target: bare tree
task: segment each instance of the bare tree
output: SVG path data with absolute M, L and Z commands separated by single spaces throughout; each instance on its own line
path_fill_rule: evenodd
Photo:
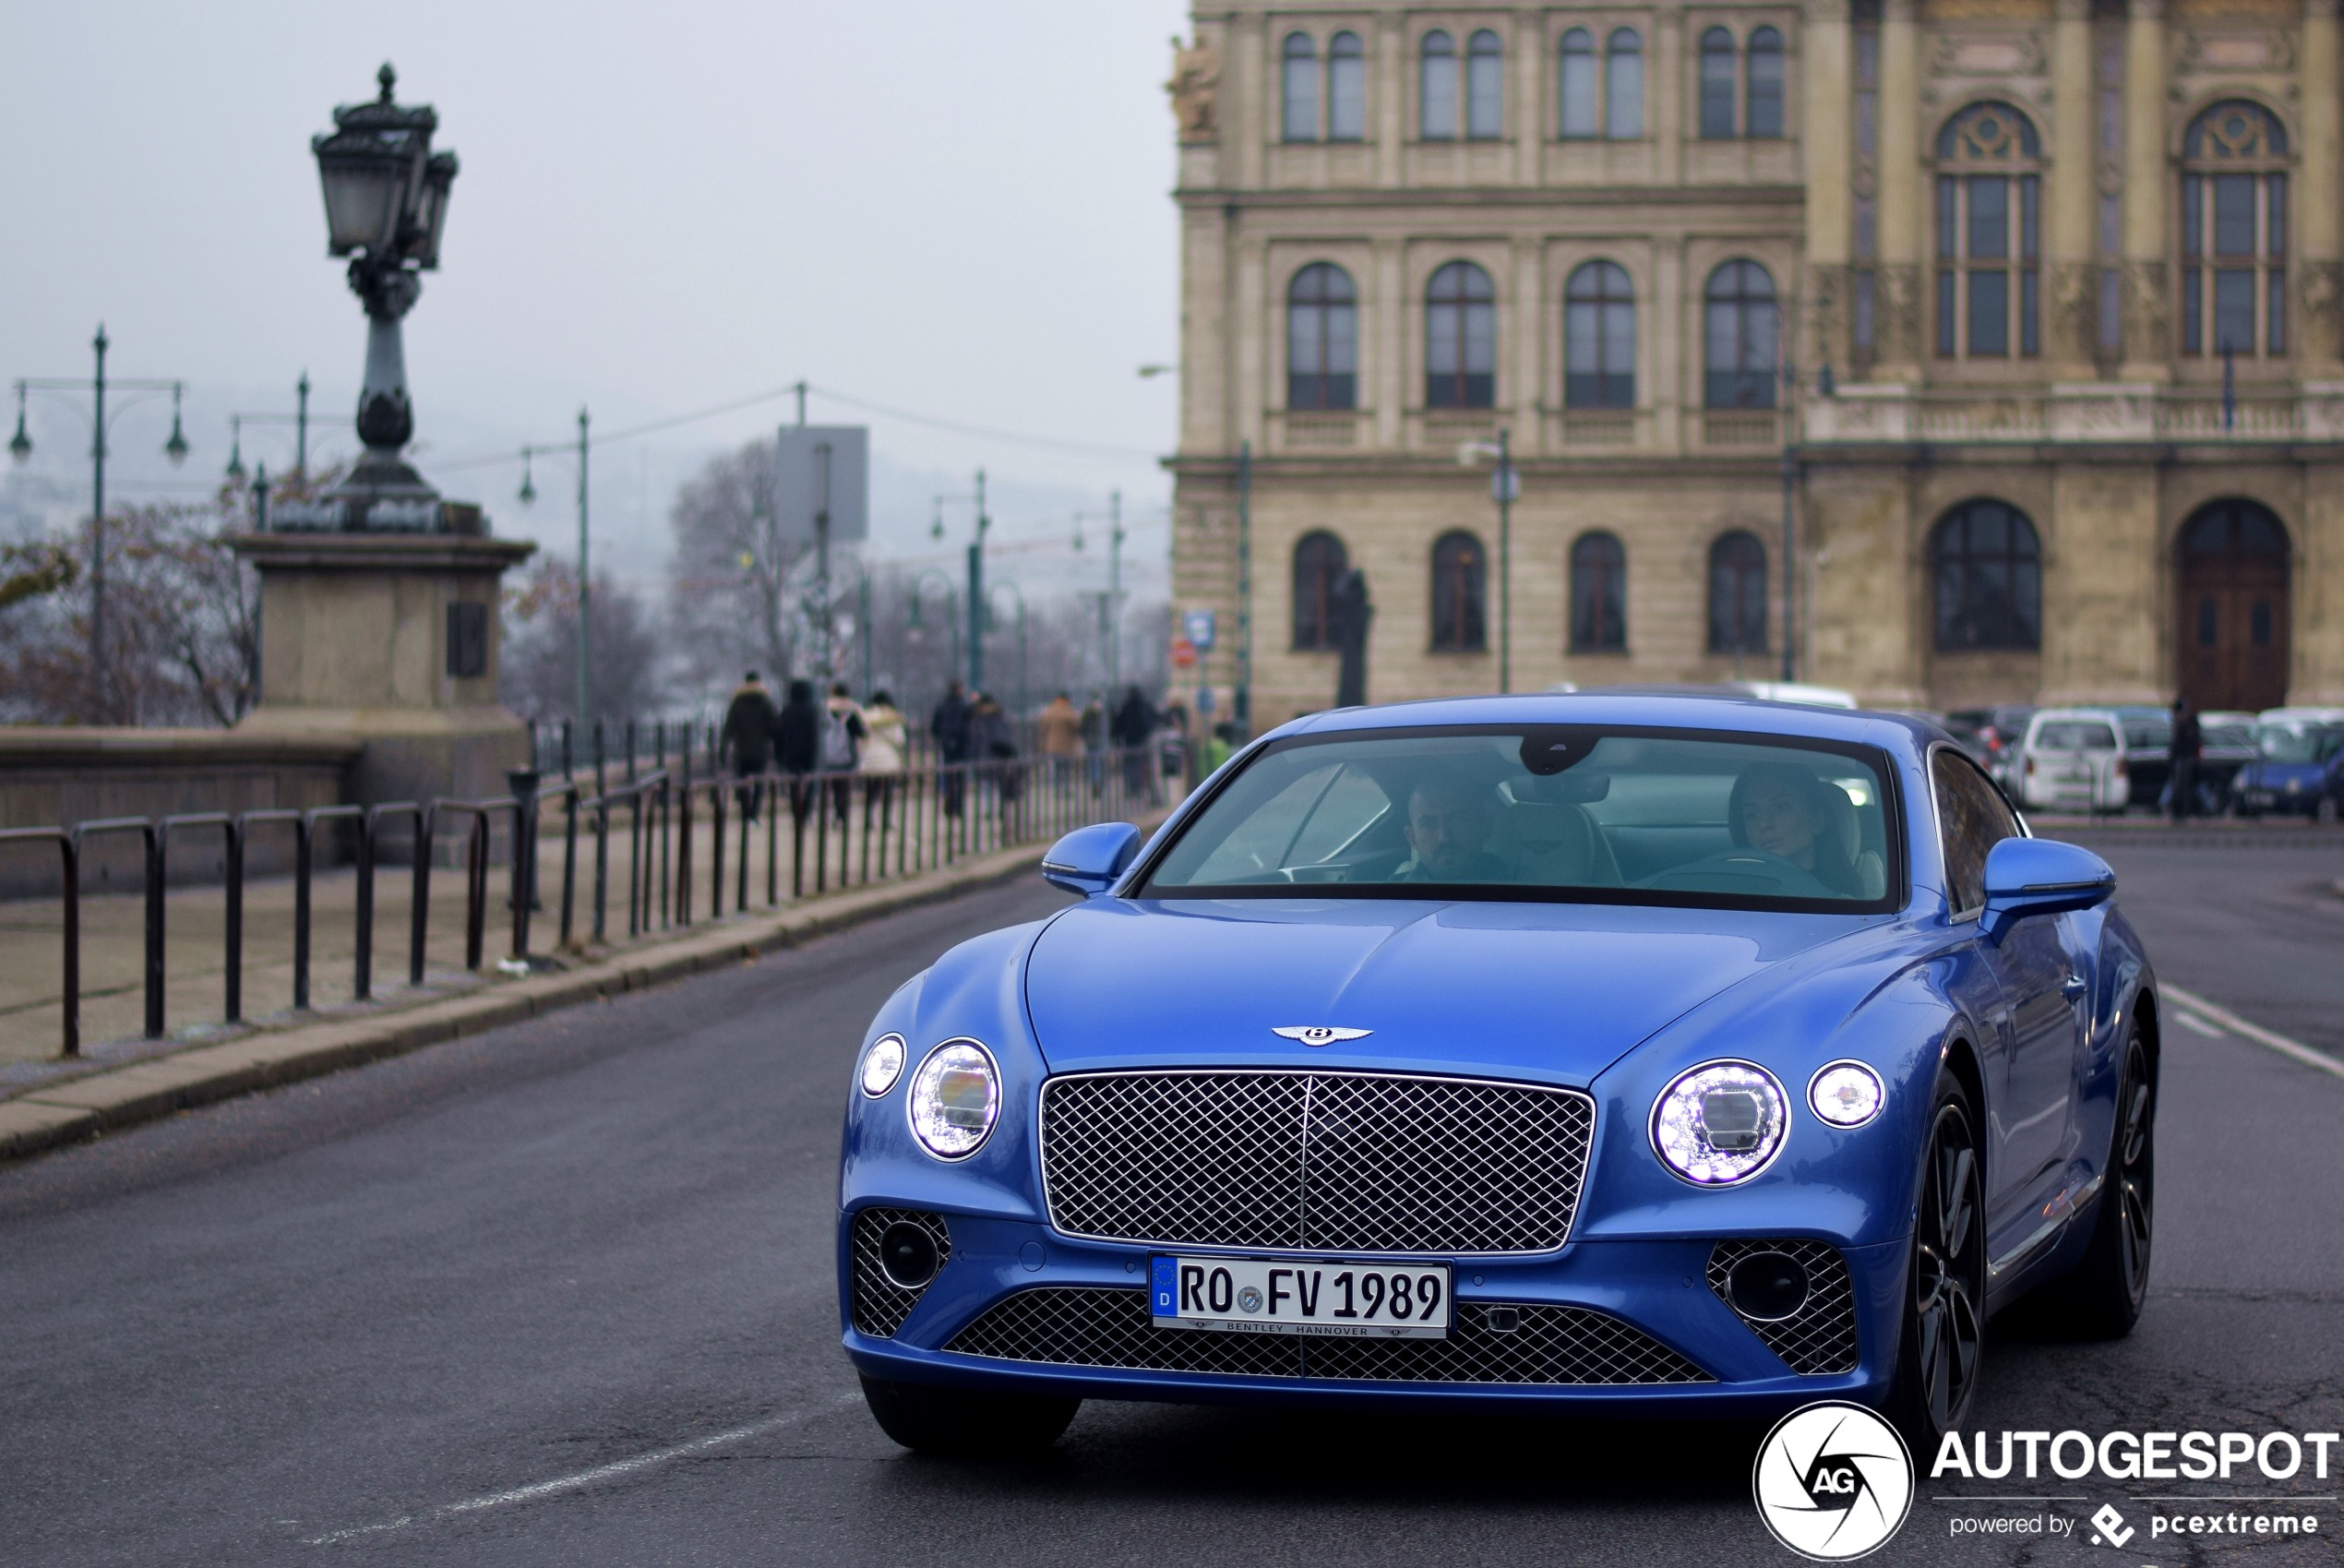
M 670 567 L 669 616 L 692 680 L 703 687 L 729 682 L 743 666 L 754 665 L 784 681 L 795 672 L 802 631 L 792 579 L 803 552 L 782 542 L 771 495 L 774 447 L 771 440 L 759 440 L 710 461 L 679 492 L 669 515 L 676 545 Z
M 527 717 L 572 714 L 576 700 L 577 573 L 574 563 L 559 557 L 541 557 L 519 583 L 507 589 L 503 605 L 505 632 L 499 671 L 499 697 L 509 708 Z M 583 717 L 624 720 L 657 712 L 666 693 L 661 672 L 663 640 L 641 594 L 598 572 L 590 599 L 592 691 L 598 712 Z

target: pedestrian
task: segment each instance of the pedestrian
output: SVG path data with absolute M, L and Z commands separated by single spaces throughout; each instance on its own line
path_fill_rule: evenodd
M 2177 696 L 2171 706 L 2172 714 L 2169 782 L 2171 820 L 2177 823 L 2195 812 L 2199 765 L 2202 749 L 2202 731 L 2196 712 L 2184 697 Z
M 891 801 L 899 777 L 904 772 L 908 752 L 908 727 L 904 715 L 895 707 L 888 691 L 881 688 L 861 711 L 867 733 L 858 759 L 857 769 L 865 777 L 867 828 L 870 804 L 875 799 L 884 807 Z
M 844 683 L 833 683 L 825 705 L 819 764 L 823 772 L 832 775 L 828 784 L 835 818 L 843 825 L 847 821 L 850 782 L 845 776 L 857 769 L 859 749 L 867 731 L 862 710 L 854 702 Z
M 969 757 L 971 711 L 961 681 L 953 679 L 932 714 L 928 730 L 937 744 L 941 770 L 939 779 L 939 796 L 945 816 L 952 818 L 962 817 L 967 779 L 964 766 Z
M 742 810 L 749 820 L 757 817 L 762 785 L 755 781 L 770 768 L 772 736 L 778 712 L 756 669 L 749 669 L 732 696 L 724 723 L 720 743 L 720 763 L 728 765 L 736 777 L 746 782 L 738 789 Z
M 1052 788 L 1061 791 L 1073 772 L 1074 762 L 1084 753 L 1081 717 L 1072 704 L 1068 691 L 1058 691 L 1041 712 L 1037 725 L 1037 748 L 1048 761 Z
M 977 776 L 990 788 L 1004 816 L 1021 795 L 1016 762 L 1017 751 L 1008 716 L 998 700 L 988 693 L 979 692 L 971 710 L 970 749 Z
M 1102 794 L 1104 771 L 1102 754 L 1106 740 L 1106 724 L 1102 701 L 1093 697 L 1085 705 L 1079 722 L 1079 733 L 1085 755 L 1090 786 L 1094 799 Z
M 1234 722 L 1225 721 L 1214 725 L 1204 751 L 1202 775 L 1209 779 L 1228 759 L 1232 752 L 1236 736 Z
M 1155 776 L 1148 746 L 1159 718 L 1138 685 L 1132 685 L 1115 715 L 1112 733 L 1115 743 L 1123 752 L 1124 786 L 1130 795 L 1146 795 L 1150 805 L 1159 804 Z
M 821 719 L 811 682 L 795 678 L 789 683 L 786 699 L 778 714 L 774 729 L 776 756 L 780 768 L 792 776 L 792 809 L 794 817 L 802 820 L 807 806 L 805 776 L 814 771 L 819 760 Z
M 1168 700 L 1161 716 L 1163 736 L 1161 747 L 1164 777 L 1186 779 L 1189 772 L 1189 763 L 1191 753 L 1190 716 L 1185 704 L 1176 697 Z

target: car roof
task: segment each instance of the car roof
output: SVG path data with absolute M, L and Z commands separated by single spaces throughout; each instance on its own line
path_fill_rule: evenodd
M 1344 731 L 1471 724 L 1619 724 L 1742 731 L 1906 748 L 1916 753 L 1931 740 L 1948 738 L 1938 725 L 1903 713 L 1766 700 L 1752 697 L 1660 690 L 1613 690 L 1421 700 L 1384 705 L 1338 709 L 1305 715 L 1270 733 L 1274 736 L 1326 735 Z
M 2116 710 L 2106 708 L 2069 707 L 2040 709 L 2032 715 L 2030 728 L 2047 722 L 2062 722 L 2080 720 L 2116 723 L 2121 724 L 2121 715 Z

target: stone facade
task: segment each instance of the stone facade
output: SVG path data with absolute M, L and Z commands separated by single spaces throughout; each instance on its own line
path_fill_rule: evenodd
M 1948 708 L 1983 700 L 2163 700 L 2183 687 L 2209 706 L 2344 700 L 2344 99 L 2335 0 L 1899 0 L 1504 6 L 1430 1 L 1310 7 L 1228 0 L 1196 14 L 1173 77 L 1182 224 L 1182 392 L 1174 552 L 1175 606 L 1218 612 L 1201 676 L 1226 712 L 1250 617 L 1254 727 L 1329 703 L 1337 655 L 1314 643 L 1316 579 L 1297 582 L 1297 546 L 1331 533 L 1375 600 L 1369 689 L 1374 700 L 1496 689 L 1505 621 L 1513 688 L 1778 675 L 1788 611 L 1796 674 L 1885 704 Z M 1461 467 L 1459 447 L 1503 433 L 1522 477 L 1503 554 L 1489 466 Z M 1619 542 L 1615 610 L 1592 567 L 1573 591 L 1573 551 L 1597 532 Z M 1462 529 L 1481 553 L 1479 581 L 1435 577 L 1435 543 Z M 1719 541 L 1763 548 L 1763 579 L 1730 576 Z M 1786 449 L 1791 453 L 1791 602 L 1784 597 Z M 1241 531 L 1252 587 L 1240 603 Z

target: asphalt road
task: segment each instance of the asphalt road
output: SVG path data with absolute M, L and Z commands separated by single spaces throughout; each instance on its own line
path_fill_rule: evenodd
M 738 969 L 182 1118 L 0 1172 L 0 1563 L 928 1563 L 1037 1564 L 1792 1562 L 1762 1534 L 1748 1497 L 1750 1431 L 1312 1418 L 1094 1402 L 1045 1462 L 949 1464 L 903 1454 L 867 1418 L 837 1342 L 830 1234 L 838 1107 L 859 1030 L 887 991 L 957 938 L 1054 908 L 1058 896 L 1026 883 L 916 911 Z M 2152 1305 L 2129 1341 L 2075 1346 L 1999 1328 L 1979 1420 L 1989 1429 L 2338 1430 L 2344 1417 L 2344 1083 L 2238 1038 L 2169 1028 Z M 2124 900 L 2171 979 L 2268 1025 L 2344 1049 L 2344 911 L 2319 904 L 2344 855 L 2143 848 L 2120 852 Z M 1875 1562 L 2334 1562 L 2344 1504 L 2309 1503 L 2327 1533 L 2309 1543 L 2134 1541 L 2126 1553 L 2037 1537 L 1954 1538 L 1955 1517 L 2036 1509 L 1940 1502 L 1926 1479 L 1909 1523 Z M 2054 1510 L 2073 1521 L 2135 1489 L 2091 1480 L 2051 1488 L 2089 1501 Z M 2344 1481 L 2285 1483 L 2332 1499 Z

